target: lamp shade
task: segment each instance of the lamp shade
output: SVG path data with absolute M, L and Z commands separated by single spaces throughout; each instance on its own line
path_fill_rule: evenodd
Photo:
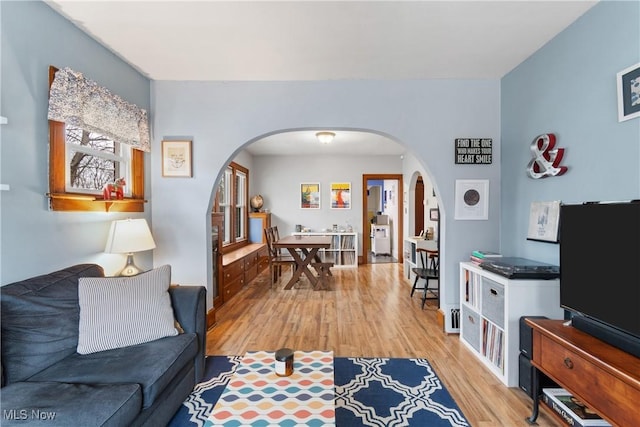
M 117 220 L 112 222 L 105 249 L 106 253 L 132 253 L 154 249 L 156 246 L 148 225 L 146 219 L 135 219 Z

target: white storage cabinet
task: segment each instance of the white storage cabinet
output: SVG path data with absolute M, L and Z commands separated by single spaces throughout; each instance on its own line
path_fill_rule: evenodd
M 481 362 L 508 387 L 517 387 L 519 382 L 519 320 L 521 316 L 545 316 L 551 319 L 563 319 L 563 313 L 559 300 L 559 280 L 528 279 L 514 280 L 489 272 L 470 262 L 461 262 L 460 267 L 460 338 L 463 344 L 470 349 Z

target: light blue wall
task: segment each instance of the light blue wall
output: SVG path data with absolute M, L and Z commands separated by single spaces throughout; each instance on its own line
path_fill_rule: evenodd
M 595 6 L 576 22 L 502 79 L 501 86 L 502 182 L 501 221 L 501 253 L 555 263 L 559 263 L 559 245 L 526 240 L 530 202 L 560 200 L 566 203 L 606 200 L 624 200 L 640 198 L 640 119 L 617 122 L 616 72 L 640 62 L 640 1 L 604 1 Z M 555 133 L 559 147 L 565 148 L 565 157 L 562 164 L 570 168 L 563 176 L 536 180 L 526 177 L 525 168 L 531 158 L 529 147 L 535 136 L 545 133 Z M 594 248 L 597 248 L 597 233 L 606 233 L 606 224 L 594 224 Z
M 45 194 L 48 190 L 48 137 L 46 115 L 48 65 L 71 66 L 143 108 L 150 108 L 153 130 L 153 153 L 147 158 L 146 195 L 154 201 L 147 205 L 145 216 L 152 212 L 152 227 L 158 246 L 153 255 L 153 264 L 171 263 L 176 282 L 210 285 L 208 253 L 208 216 L 213 186 L 221 168 L 247 144 L 270 133 L 292 129 L 331 127 L 370 130 L 387 134 L 411 150 L 412 167 L 402 167 L 407 178 L 417 169 L 429 176 L 439 197 L 444 252 L 443 267 L 445 306 L 457 303 L 457 262 L 467 259 L 471 249 L 500 247 L 503 253 L 557 263 L 558 245 L 525 241 L 530 201 L 559 199 L 569 201 L 640 198 L 640 119 L 617 123 L 615 85 L 615 72 L 640 61 L 640 12 L 638 2 L 602 2 L 500 81 L 360 81 L 243 83 L 153 82 L 151 92 L 148 80 L 96 43 L 41 2 L 0 2 L 1 7 L 1 115 L 9 118 L 9 124 L 0 126 L 1 150 L 0 183 L 11 185 L 10 192 L 0 192 L 2 284 L 79 262 L 91 261 L 116 266 L 115 255 L 102 254 L 109 222 L 123 214 L 48 212 Z M 565 176 L 534 181 L 526 177 L 525 167 L 529 160 L 529 143 L 537 134 L 555 132 L 560 146 L 567 149 L 565 163 L 571 169 Z M 489 179 L 489 221 L 453 221 L 455 179 Z M 193 138 L 194 178 L 162 178 L 159 170 L 161 139 L 174 136 Z M 494 138 L 494 165 L 453 165 L 453 139 L 470 135 Z M 151 264 L 151 253 L 142 257 L 144 267 Z
M 211 288 L 209 251 L 203 250 L 209 244 L 209 215 L 214 184 L 220 170 L 243 146 L 271 133 L 295 129 L 324 128 L 369 130 L 387 135 L 406 146 L 428 173 L 437 190 L 442 215 L 453 215 L 455 179 L 486 179 L 490 181 L 489 221 L 443 221 L 444 233 L 442 268 L 443 306 L 458 303 L 459 261 L 468 259 L 470 251 L 478 247 L 496 247 L 498 239 L 500 189 L 499 156 L 499 84 L 498 80 L 442 80 L 417 81 L 333 81 L 311 82 L 184 82 L 156 81 L 152 83 L 155 145 L 152 155 L 153 216 L 154 234 L 159 243 L 154 253 L 154 264 L 171 263 L 177 281 L 190 284 L 205 283 Z M 162 178 L 159 168 L 161 155 L 158 146 L 162 138 L 170 135 L 191 135 L 193 139 L 194 176 L 190 179 Z M 493 137 L 495 158 L 493 165 L 454 165 L 454 139 L 469 136 Z
M 1 240 L 0 279 L 2 284 L 83 262 L 99 262 L 111 275 L 124 264 L 123 255 L 103 254 L 110 221 L 127 217 L 122 214 L 57 212 L 49 211 L 46 195 L 48 191 L 48 69 L 50 65 L 60 68 L 69 66 L 129 101 L 148 110 L 150 102 L 150 86 L 148 80 L 59 15 L 43 2 L 25 1 L 1 1 L 0 5 L 1 15 L 1 115 L 8 118 L 8 124 L 0 126 L 1 152 L 0 183 L 10 185 L 10 191 L 0 191 Z M 137 254 L 136 259 L 141 267 L 152 266 L 152 253 Z M 150 197 L 150 186 L 147 181 L 146 197 Z M 146 217 L 150 218 L 150 207 L 146 206 Z

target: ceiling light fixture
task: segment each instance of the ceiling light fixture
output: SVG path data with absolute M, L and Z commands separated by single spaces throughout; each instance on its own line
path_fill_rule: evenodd
M 332 142 L 335 136 L 335 132 L 323 131 L 322 132 L 318 132 L 317 131 L 316 136 L 320 143 L 324 144 L 328 144 Z

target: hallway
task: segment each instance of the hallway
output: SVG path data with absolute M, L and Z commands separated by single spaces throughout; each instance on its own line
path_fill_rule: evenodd
M 374 255 L 370 250 L 368 257 L 368 261 L 366 261 L 370 264 L 380 264 L 397 263 L 397 259 L 389 255 L 385 254 L 380 254 Z

